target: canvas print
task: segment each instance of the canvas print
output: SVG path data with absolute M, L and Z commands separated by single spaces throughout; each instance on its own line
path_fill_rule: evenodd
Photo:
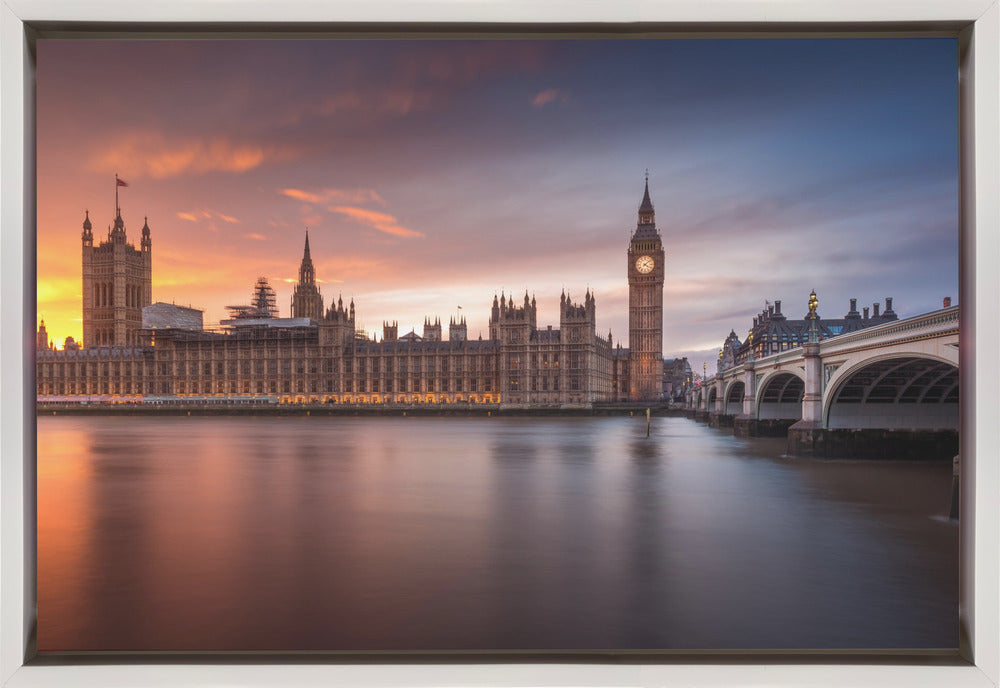
M 948 649 L 958 647 L 959 304 L 958 297 L 958 47 L 955 39 L 410 39 L 39 40 L 37 52 L 37 639 L 41 653 L 105 651 L 603 651 Z

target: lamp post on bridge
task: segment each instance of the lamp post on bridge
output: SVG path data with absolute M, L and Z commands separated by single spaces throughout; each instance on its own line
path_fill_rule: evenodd
M 823 427 L 822 408 L 822 364 L 820 353 L 818 322 L 818 300 L 813 290 L 809 299 L 809 315 L 810 323 L 808 341 L 803 344 L 803 358 L 805 365 L 805 379 L 802 406 L 802 419 L 791 426 L 788 431 L 788 442 L 789 452 L 794 455 L 816 456 L 817 443 L 822 443 L 827 432 Z
M 808 305 L 810 324 L 808 342 L 804 343 L 803 352 L 805 367 L 805 381 L 802 408 L 802 422 L 808 424 L 812 427 L 822 427 L 822 367 L 820 353 L 818 322 L 818 299 L 814 290 L 810 294 Z
M 737 436 L 750 437 L 756 436 L 757 430 L 756 393 L 756 380 L 754 368 L 753 333 L 752 327 L 747 334 L 748 357 L 744 365 L 743 379 L 744 383 L 744 392 L 742 412 L 734 421 L 734 431 Z

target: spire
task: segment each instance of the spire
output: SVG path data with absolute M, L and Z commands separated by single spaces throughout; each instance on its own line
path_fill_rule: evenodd
M 654 210 L 653 205 L 650 198 L 648 184 L 648 169 L 645 176 L 645 186 L 644 195 L 639 210 L 640 214 L 645 212 L 652 213 Z
M 300 265 L 299 276 L 299 284 L 311 284 L 315 282 L 315 270 L 311 258 L 308 234 L 308 230 L 306 228 L 303 258 Z
M 654 239 L 658 238 L 658 233 L 655 226 L 655 217 L 654 208 L 650 198 L 648 180 L 648 170 L 645 179 L 644 194 L 638 212 L 638 222 L 636 232 L 632 235 L 632 240 L 643 239 Z
M 82 236 L 83 245 L 88 246 L 92 245 L 93 238 L 91 222 L 89 218 L 89 210 L 85 210 L 85 219 L 82 225 L 83 231 Z

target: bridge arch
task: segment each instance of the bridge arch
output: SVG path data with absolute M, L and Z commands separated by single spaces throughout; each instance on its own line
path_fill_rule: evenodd
M 725 392 L 725 415 L 738 416 L 742 414 L 745 391 L 745 383 L 741 380 L 733 380 L 728 385 Z
M 707 408 L 714 411 L 715 406 L 717 398 L 717 390 L 715 385 L 713 384 L 709 389 L 707 393 Z
M 766 375 L 759 383 L 756 401 L 757 420 L 775 420 L 779 419 L 794 420 L 802 418 L 802 401 L 805 387 L 804 378 L 799 371 L 788 369 L 774 371 Z
M 824 395 L 823 410 L 824 427 L 832 429 L 868 429 L 957 430 L 959 421 L 958 408 L 958 367 L 956 361 L 925 353 L 898 352 L 886 354 L 842 366 L 830 380 Z

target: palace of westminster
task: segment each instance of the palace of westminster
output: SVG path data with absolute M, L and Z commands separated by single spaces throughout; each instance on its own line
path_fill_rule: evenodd
M 468 339 L 465 318 L 451 319 L 445 340 L 440 320 L 425 320 L 422 336 L 412 332 L 399 337 L 396 323 L 384 323 L 381 342 L 357 330 L 353 299 L 346 307 L 341 299 L 325 308 L 310 253 L 308 233 L 288 318 L 278 317 L 274 293 L 264 277 L 257 282 L 251 306 L 229 306 L 230 315 L 216 331 L 203 328 L 201 311 L 151 301 L 151 232 L 146 220 L 138 249 L 129 243 L 119 208 L 106 240 L 95 246 L 89 212 L 83 222 L 83 343 L 68 340 L 62 351 L 50 345 L 43 321 L 37 333 L 36 372 L 38 400 L 137 400 L 153 398 L 268 398 L 284 403 L 397 404 L 487 403 L 509 406 L 585 406 L 604 401 L 657 401 L 691 381 L 686 359 L 665 362 L 662 355 L 664 252 L 647 183 L 626 255 L 629 290 L 629 348 L 596 333 L 596 298 L 588 289 L 581 304 L 561 295 L 559 327 L 538 327 L 536 299 L 494 295 L 487 338 Z

